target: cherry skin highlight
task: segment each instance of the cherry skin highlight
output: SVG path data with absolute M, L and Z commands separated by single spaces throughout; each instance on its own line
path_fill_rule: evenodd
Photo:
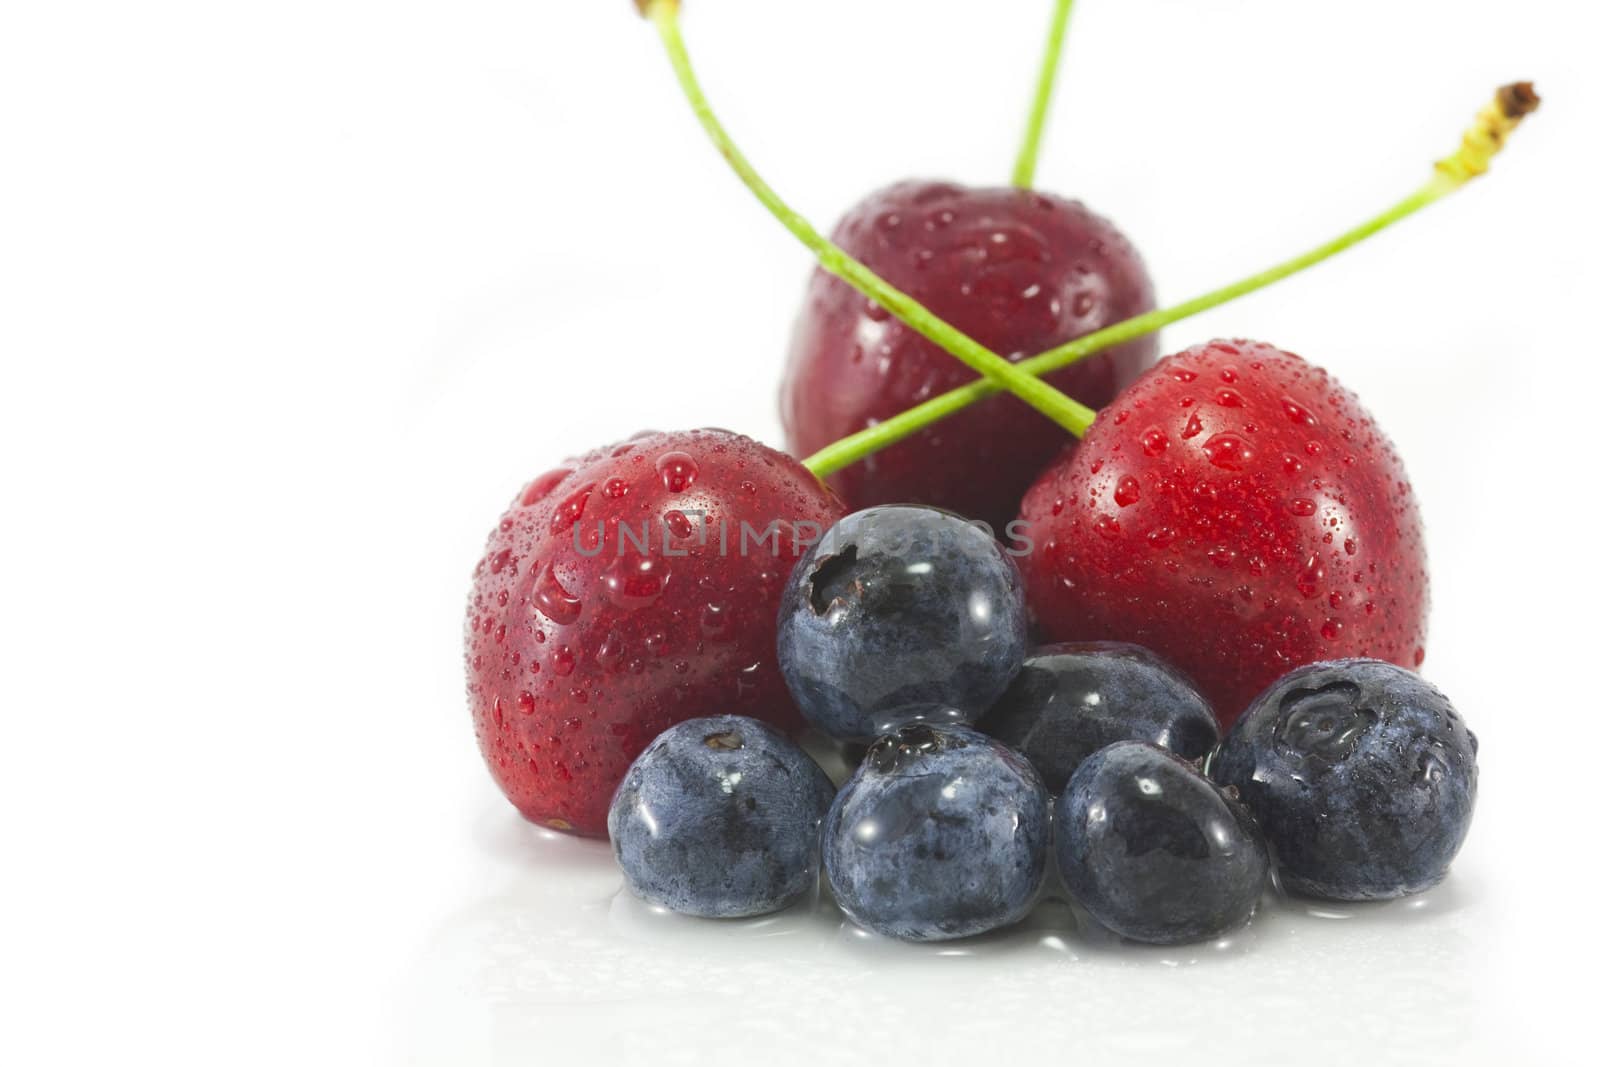
M 658 733 L 683 720 L 706 715 L 748 715 L 789 730 L 801 725 L 775 661 L 778 602 L 792 563 L 844 513 L 836 497 L 793 458 L 726 430 L 706 429 L 667 433 L 648 432 L 569 461 L 524 486 L 494 529 L 474 573 L 466 630 L 469 699 L 481 751 L 497 784 L 526 818 L 556 829 L 604 837 L 610 797 L 631 762 Z
M 1135 249 L 1112 225 L 1077 202 L 1018 188 L 971 189 L 951 184 L 908 181 L 871 195 L 846 215 L 833 234 L 835 242 L 887 281 L 975 340 L 1012 361 L 1032 356 L 1154 307 L 1153 286 Z M 802 456 L 976 378 L 973 372 L 840 280 L 819 270 L 814 276 L 796 327 L 781 393 L 781 412 L 791 451 Z M 831 476 L 829 481 L 854 508 L 901 503 L 929 504 L 985 521 L 998 531 L 1012 518 L 1029 483 L 1071 439 L 1065 431 L 1015 398 L 999 396 L 972 407 Z M 1093 408 L 1102 406 L 1156 360 L 1157 337 L 1150 334 L 1048 375 L 1046 381 Z
M 1290 669 L 1316 661 L 1354 657 L 1382 659 L 1414 670 L 1423 660 L 1429 583 L 1421 523 L 1413 492 L 1395 449 L 1360 403 L 1325 371 L 1265 343 L 1215 341 L 1163 359 L 1102 412 L 1079 447 L 1047 470 L 1029 491 L 1021 509 L 1034 550 L 1018 560 L 1037 621 L 1053 640 L 1120 640 L 1146 646 L 1188 673 L 1214 705 L 1223 728 L 1229 726 L 1257 694 Z

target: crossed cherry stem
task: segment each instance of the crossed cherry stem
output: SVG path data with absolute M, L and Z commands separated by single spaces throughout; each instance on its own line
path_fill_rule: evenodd
M 818 477 L 825 477 L 981 400 L 1008 390 L 1081 438 L 1095 418 L 1095 412 L 1039 379 L 1102 350 L 1155 331 L 1268 286 L 1334 256 L 1450 194 L 1487 171 L 1490 160 L 1501 150 L 1509 133 L 1541 102 L 1529 82 L 1504 85 L 1478 114 L 1456 151 L 1438 162 L 1427 182 L 1389 207 L 1333 239 L 1261 271 L 1181 303 L 1130 318 L 1015 364 L 987 349 L 884 280 L 827 239 L 779 197 L 742 154 L 712 110 L 690 62 L 678 22 L 679 0 L 637 0 L 643 12 L 655 24 L 681 88 L 708 136 L 746 187 L 815 257 L 820 264 L 983 377 L 830 444 L 803 461 Z M 1013 181 L 1029 185 L 1072 2 L 1060 0 L 1024 146 Z

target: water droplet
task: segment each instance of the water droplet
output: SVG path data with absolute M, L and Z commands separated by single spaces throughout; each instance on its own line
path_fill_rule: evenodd
M 1120 525 L 1117 520 L 1108 515 L 1103 515 L 1097 519 L 1094 525 L 1094 530 L 1106 539 L 1114 539 L 1120 535 Z
M 1176 368 L 1171 371 L 1173 379 L 1182 382 L 1187 383 L 1195 381 L 1199 375 L 1194 371 L 1182 368 Z
M 674 493 L 684 492 L 692 486 L 699 473 L 698 464 L 688 453 L 680 451 L 672 451 L 664 454 L 657 459 L 655 466 L 667 491 Z
M 596 653 L 596 660 L 604 668 L 608 670 L 618 670 L 622 664 L 625 648 L 624 640 L 619 632 L 613 629 L 605 637 Z
M 1317 509 L 1315 502 L 1308 499 L 1298 498 L 1290 501 L 1288 505 L 1289 512 L 1295 516 L 1306 517 L 1314 515 Z
M 533 605 L 553 622 L 559 625 L 569 625 L 578 618 L 582 607 L 581 601 L 562 586 L 552 565 L 546 565 L 535 582 L 532 592 Z
M 607 480 L 602 487 L 602 491 L 607 498 L 614 499 L 622 499 L 628 492 L 629 486 L 626 481 L 618 477 L 614 477 Z
M 1342 622 L 1336 619 L 1328 619 L 1324 623 L 1321 629 L 1321 634 L 1324 639 L 1331 641 L 1337 639 L 1342 631 L 1343 626 Z
M 731 629 L 731 614 L 725 605 L 712 601 L 703 607 L 700 617 L 700 627 L 702 635 L 712 640 L 719 640 L 728 636 Z
M 553 672 L 559 676 L 571 676 L 576 666 L 576 656 L 569 646 L 560 646 L 552 651 L 551 662 Z
M 1182 438 L 1186 439 L 1191 439 L 1200 433 L 1203 429 L 1203 425 L 1197 413 L 1191 413 L 1181 433 Z
M 1161 429 L 1152 427 L 1144 432 L 1140 439 L 1143 450 L 1147 456 L 1154 457 L 1161 455 L 1167 449 L 1169 441 L 1167 436 Z
M 1212 435 L 1202 447 L 1203 452 L 1213 465 L 1225 470 L 1234 471 L 1243 470 L 1254 458 L 1254 452 L 1248 441 L 1240 435 L 1230 432 L 1223 432 Z
M 511 561 L 512 557 L 512 553 L 510 549 L 502 549 L 491 557 L 489 565 L 490 574 L 497 574 L 504 570 Z
M 580 487 L 559 504 L 552 515 L 551 524 L 552 533 L 559 534 L 571 529 L 581 518 L 594 488 L 593 482 Z
M 1095 309 L 1097 301 L 1095 295 L 1091 292 L 1086 291 L 1078 293 L 1073 299 L 1072 310 L 1074 315 L 1080 318 L 1088 317 Z
M 1314 426 L 1317 422 L 1315 416 L 1303 405 L 1289 397 L 1285 396 L 1281 400 L 1284 411 L 1289 420 L 1295 423 L 1307 426 Z
M 1234 389 L 1219 389 L 1215 396 L 1216 403 L 1220 406 L 1227 408 L 1242 408 L 1244 404 L 1243 397 Z
M 1419 785 L 1435 786 L 1446 777 L 1447 769 L 1446 765 L 1433 748 L 1423 750 L 1419 757 L 1414 782 Z
M 607 599 L 617 606 L 629 610 L 645 607 L 655 602 L 665 590 L 670 577 L 670 566 L 665 560 L 637 554 L 625 554 L 616 559 L 603 574 L 602 583 Z
M 1140 484 L 1134 476 L 1129 475 L 1120 479 L 1114 492 L 1114 499 L 1119 506 L 1124 507 L 1137 503 L 1140 498 Z
M 1163 526 L 1151 530 L 1147 535 L 1147 541 L 1154 547 L 1161 548 L 1169 545 L 1177 538 L 1177 532 L 1173 527 Z
M 680 541 L 690 538 L 694 531 L 694 525 L 691 519 L 681 511 L 675 510 L 669 510 L 663 516 L 663 523 L 668 533 L 674 538 Z M 679 546 L 673 546 L 675 552 Z
M 517 700 L 519 711 L 525 715 L 531 715 L 536 709 L 536 700 L 532 693 L 527 691 L 523 691 L 518 694 Z
M 1325 566 L 1320 556 L 1314 554 L 1302 569 L 1296 580 L 1296 587 L 1303 597 L 1309 599 L 1316 597 L 1319 592 L 1321 584 L 1325 578 Z

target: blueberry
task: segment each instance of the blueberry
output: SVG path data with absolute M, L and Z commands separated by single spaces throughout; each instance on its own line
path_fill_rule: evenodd
M 1408 670 L 1375 660 L 1344 660 L 1312 665 L 1287 674 L 1254 701 L 1213 756 L 1210 772 L 1217 781 L 1233 785 L 1260 820 L 1275 857 L 1283 886 L 1294 893 L 1337 900 L 1382 900 L 1426 889 L 1440 881 L 1467 835 L 1475 799 L 1477 741 L 1443 693 Z
M 1018 569 L 991 535 L 956 515 L 925 507 L 885 506 L 852 513 L 826 533 L 794 567 L 784 593 L 779 615 L 778 662 L 798 706 L 819 730 L 841 740 L 869 741 L 911 721 L 971 723 L 1000 696 L 1019 668 L 1025 651 L 1026 615 Z
M 724 716 L 683 721 L 658 736 L 630 767 L 613 798 L 607 822 L 613 849 L 630 890 L 645 900 L 681 913 L 710 918 L 746 917 L 780 910 L 807 894 L 816 882 L 821 822 L 836 791 L 822 770 L 805 752 L 771 727 L 748 717 Z
M 1056 853 L 1064 882 L 1075 899 L 1103 925 L 1129 940 L 1155 944 L 1176 944 L 1218 936 L 1248 920 L 1267 883 L 1270 859 L 1259 829 L 1244 807 L 1201 775 L 1193 766 L 1144 741 L 1123 741 L 1095 753 L 1081 763 L 1056 804 Z
M 980 728 L 1030 759 L 1054 794 L 1062 791 L 1078 765 L 1091 754 L 1118 741 L 1143 739 L 1187 759 L 1200 759 L 1217 744 L 1218 726 L 1211 707 L 1184 675 L 1151 652 L 1136 645 L 1107 642 L 1048 645 L 1033 651 L 1008 689 L 979 724 Z
M 890 937 L 918 941 L 937 941 L 974 935 L 1016 922 L 1027 914 L 1042 882 L 1048 855 L 1049 797 L 1037 773 L 1023 758 L 969 727 L 910 724 L 871 745 L 860 767 L 840 791 L 823 826 L 823 861 L 829 884 L 842 911 L 858 925 Z

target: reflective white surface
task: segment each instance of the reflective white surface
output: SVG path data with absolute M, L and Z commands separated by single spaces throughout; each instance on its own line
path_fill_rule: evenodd
M 521 1063 L 531 1056 L 582 1056 L 603 1045 L 649 1062 L 696 1064 L 727 1057 L 766 1062 L 815 1063 L 820 1051 L 858 1061 L 896 1062 L 899 1056 L 999 1058 L 1057 1048 L 1094 1063 L 1165 1051 L 1201 1063 L 1277 1064 L 1295 1047 L 1372 1062 L 1482 1061 L 1517 1048 L 1495 1017 L 1501 1007 L 1484 963 L 1498 952 L 1483 885 L 1468 872 L 1419 897 L 1385 904 L 1335 905 L 1270 895 L 1249 926 L 1219 941 L 1175 948 L 1135 946 L 1108 934 L 1051 892 L 1024 925 L 980 938 L 930 946 L 888 941 L 854 928 L 825 897 L 774 916 L 742 921 L 689 920 L 644 904 L 625 890 L 606 845 L 551 834 L 491 805 L 471 828 L 484 891 L 433 922 L 394 995 L 396 1045 L 415 1062 Z

